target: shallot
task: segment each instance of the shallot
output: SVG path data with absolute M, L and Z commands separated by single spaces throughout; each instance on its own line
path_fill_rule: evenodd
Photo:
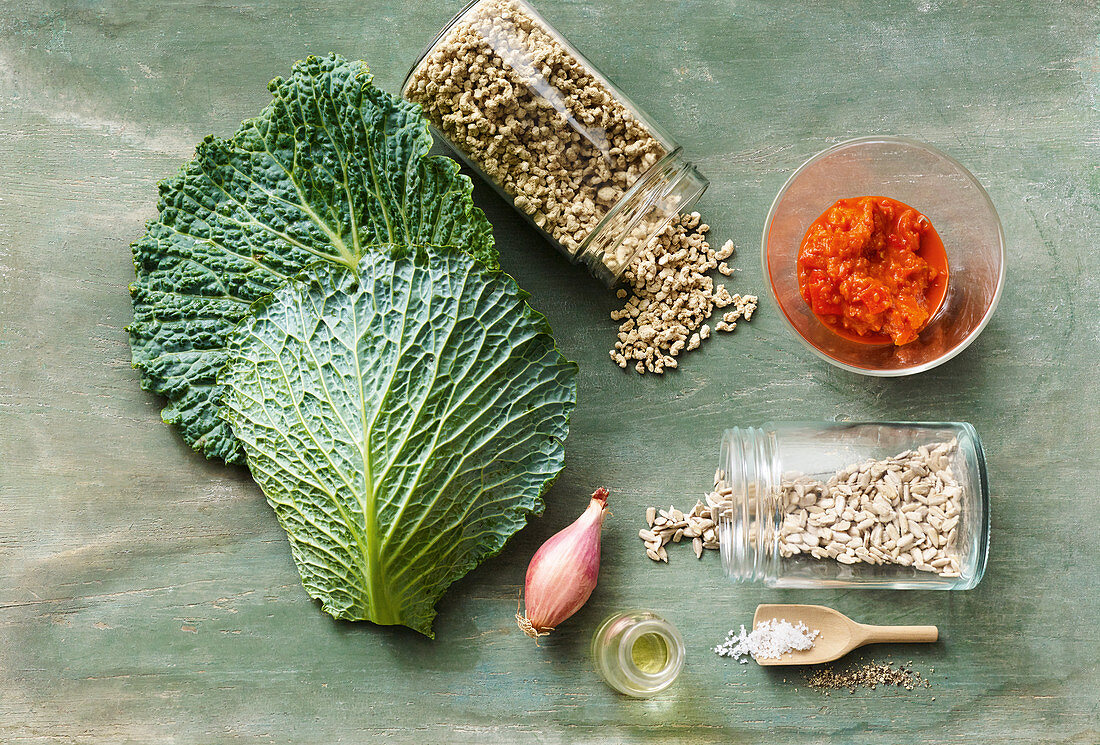
M 600 488 L 592 495 L 588 508 L 576 521 L 547 540 L 534 555 L 527 569 L 524 594 L 525 614 L 516 613 L 517 624 L 530 637 L 536 639 L 547 634 L 579 610 L 588 599 L 596 586 L 599 572 L 601 529 L 607 510 L 608 489 Z

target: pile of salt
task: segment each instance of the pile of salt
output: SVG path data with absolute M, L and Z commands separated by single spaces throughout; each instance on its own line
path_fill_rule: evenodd
M 730 631 L 726 640 L 714 648 L 714 652 L 720 656 L 733 657 L 745 665 L 748 661 L 746 657 L 750 655 L 755 659 L 775 659 L 793 650 L 807 650 L 813 647 L 814 641 L 821 632 L 817 630 L 810 631 L 803 621 L 794 626 L 784 619 L 773 619 L 769 621 L 762 621 L 750 632 L 746 632 L 744 625 L 740 626 L 740 633 Z

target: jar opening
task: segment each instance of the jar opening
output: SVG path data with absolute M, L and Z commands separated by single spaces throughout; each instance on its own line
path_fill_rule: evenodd
M 691 209 L 710 184 L 693 164 L 683 159 L 683 148 L 677 148 L 649 168 L 623 195 L 612 207 L 581 245 L 577 255 L 597 277 L 610 286 L 616 284 L 625 270 L 644 247 L 665 229 L 674 217 Z
M 776 536 L 782 517 L 777 497 L 777 487 L 780 482 L 781 465 L 775 435 L 759 428 L 733 428 L 725 432 L 722 447 L 721 465 L 716 476 L 716 492 L 728 501 L 718 513 L 719 547 L 724 570 L 728 576 L 740 582 L 764 580 L 775 574 L 779 558 Z
M 673 678 L 679 671 L 671 672 L 678 662 L 674 652 L 677 642 L 668 632 L 664 623 L 649 620 L 643 621 L 632 628 L 623 636 L 618 649 L 618 660 L 624 678 L 640 689 L 650 688 L 665 681 L 671 673 Z
M 630 653 L 631 660 L 636 668 L 644 674 L 656 674 L 667 666 L 669 658 L 669 646 L 662 635 L 650 632 L 640 635 L 631 646 Z

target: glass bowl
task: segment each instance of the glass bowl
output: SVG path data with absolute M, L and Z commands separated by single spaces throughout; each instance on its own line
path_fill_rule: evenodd
M 903 137 L 866 137 L 842 142 L 813 156 L 792 174 L 773 202 L 764 227 L 762 242 L 764 272 L 780 310 L 798 338 L 819 356 L 838 367 L 861 374 L 877 376 L 902 376 L 924 371 L 941 364 L 963 351 L 983 330 L 997 306 L 1004 280 L 1004 236 L 998 215 L 986 191 L 966 168 L 949 156 L 925 144 Z M 948 291 L 940 307 L 915 341 L 904 345 L 862 343 L 845 339 L 820 322 L 800 295 L 796 267 L 800 244 L 810 224 L 840 198 L 883 195 L 902 202 L 927 215 L 945 245 L 949 269 Z

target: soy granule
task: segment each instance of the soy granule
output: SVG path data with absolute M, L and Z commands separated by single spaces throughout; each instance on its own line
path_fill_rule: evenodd
M 794 625 L 784 619 L 773 619 L 759 622 L 751 632 L 746 632 L 745 626 L 741 625 L 739 632 L 730 631 L 725 641 L 714 648 L 714 652 L 720 656 L 731 657 L 746 665 L 750 655 L 754 660 L 765 659 L 778 659 L 783 655 L 795 650 L 804 651 L 812 648 L 816 639 L 820 634 L 820 630 L 811 630 L 801 621 Z
M 719 332 L 733 332 L 739 320 L 749 321 L 757 307 L 757 296 L 731 294 L 724 285 L 717 285 L 709 273 L 715 269 L 727 276 L 733 272 L 727 262 L 735 250 L 731 241 L 714 251 L 705 239 L 710 226 L 702 222 L 698 211 L 675 217 L 663 231 L 640 250 L 621 278 L 631 290 L 619 289 L 618 297 L 627 301 L 624 307 L 611 313 L 611 319 L 621 322 L 616 343 L 610 353 L 612 360 L 621 368 L 633 367 L 638 373 L 660 373 L 678 366 L 677 358 L 680 354 L 697 348 L 711 336 L 712 326 L 708 322 L 716 311 L 724 311 L 712 328 Z

